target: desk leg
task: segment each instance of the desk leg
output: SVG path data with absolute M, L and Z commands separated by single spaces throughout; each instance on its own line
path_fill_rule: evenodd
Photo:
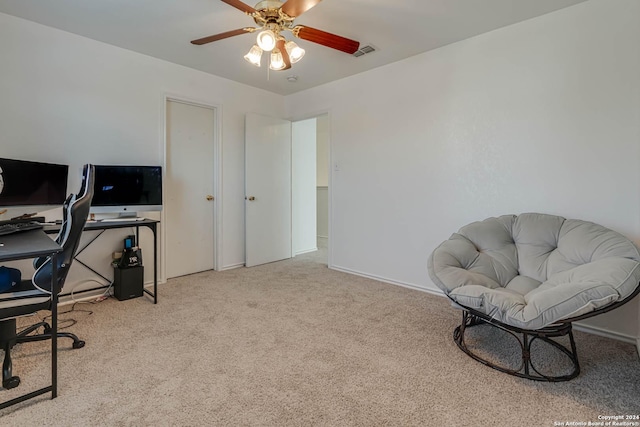
M 155 223 L 150 224 L 145 224 L 153 233 L 153 265 L 154 270 L 153 274 L 154 278 L 154 287 L 153 294 L 149 291 L 147 289 L 143 289 L 144 293 L 154 296 L 153 297 L 154 304 L 157 304 L 157 286 L 158 282 L 157 275 L 157 263 L 158 265 L 157 256 L 157 228 Z M 136 227 L 136 237 L 139 243 L 139 227 Z
M 157 282 L 158 284 L 157 277 L 157 240 L 156 225 L 155 223 L 152 230 L 153 232 L 153 237 L 154 243 L 153 241 L 154 249 L 153 247 L 154 257 L 154 304 L 157 304 Z
M 54 253 L 51 256 L 52 265 L 51 284 L 52 295 L 51 296 L 51 353 L 51 385 L 4 402 L 0 402 L 0 410 L 25 401 L 38 396 L 51 392 L 51 399 L 57 398 L 57 314 L 58 294 L 56 290 L 58 278 L 57 260 L 58 254 Z
M 57 282 L 57 277 L 58 273 L 57 268 L 57 253 L 52 258 L 52 284 L 51 288 L 52 294 L 52 305 L 51 310 L 52 316 L 51 329 L 52 327 L 51 334 L 52 368 L 51 378 L 52 382 L 52 399 L 57 398 L 57 307 L 58 303 Z

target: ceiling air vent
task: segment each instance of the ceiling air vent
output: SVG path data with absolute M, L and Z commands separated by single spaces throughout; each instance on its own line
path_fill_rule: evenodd
M 358 57 L 362 56 L 369 53 L 374 52 L 376 49 L 370 45 L 367 45 L 362 47 L 355 52 L 354 51 L 353 56 Z

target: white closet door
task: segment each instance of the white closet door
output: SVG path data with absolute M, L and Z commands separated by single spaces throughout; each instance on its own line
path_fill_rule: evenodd
M 214 268 L 214 137 L 215 109 L 174 101 L 167 101 L 167 164 L 165 187 L 166 255 L 166 273 L 168 278 L 176 277 Z

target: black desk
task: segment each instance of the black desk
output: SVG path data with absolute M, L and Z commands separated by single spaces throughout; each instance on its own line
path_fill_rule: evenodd
M 148 289 L 143 288 L 145 293 L 153 297 L 154 304 L 157 304 L 157 286 L 158 282 L 157 277 L 157 225 L 159 220 L 145 219 L 139 220 L 129 220 L 123 221 L 118 219 L 117 221 L 87 221 L 84 231 L 101 231 L 87 243 L 83 247 L 79 248 L 75 255 L 77 257 L 106 230 L 124 228 L 135 227 L 136 231 L 136 239 L 139 243 L 139 227 L 143 226 L 149 228 L 153 234 L 153 252 L 154 284 L 154 289 L 152 294 Z M 110 283 L 112 281 L 107 278 L 85 263 L 76 258 L 75 261 L 81 264 L 88 269 L 105 280 Z M 58 232 L 61 226 L 57 224 L 55 225 L 45 225 L 44 231 L 49 234 Z
M 56 289 L 55 283 L 57 282 L 57 268 L 56 256 L 61 251 L 61 247 L 41 230 L 30 230 L 32 231 L 21 232 L 8 235 L 0 236 L 0 262 L 11 261 L 25 259 L 30 259 L 42 256 L 52 256 L 52 280 L 51 289 Z M 51 326 L 52 330 L 51 349 L 52 354 L 51 359 L 52 370 L 51 373 L 51 385 L 36 391 L 26 394 L 5 402 L 0 403 L 0 410 L 13 405 L 37 396 L 51 392 L 52 399 L 57 396 L 57 311 L 58 296 L 56 292 L 52 292 L 51 298 L 52 298 L 51 310 L 52 316 Z

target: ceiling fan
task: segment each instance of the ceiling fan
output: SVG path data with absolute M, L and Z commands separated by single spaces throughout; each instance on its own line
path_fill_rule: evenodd
M 257 42 L 245 56 L 246 60 L 256 66 L 260 66 L 263 51 L 271 52 L 269 68 L 273 70 L 285 70 L 291 68 L 291 64 L 300 60 L 306 52 L 293 41 L 287 41 L 281 33 L 288 31 L 298 38 L 315 43 L 351 54 L 357 51 L 359 47 L 359 42 L 307 26 L 294 25 L 293 21 L 302 14 L 323 0 L 261 0 L 254 8 L 239 0 L 220 0 L 229 5 L 238 9 L 253 18 L 258 27 L 247 27 L 229 31 L 191 41 L 192 44 L 201 45 L 231 37 L 261 30 L 257 37 Z

